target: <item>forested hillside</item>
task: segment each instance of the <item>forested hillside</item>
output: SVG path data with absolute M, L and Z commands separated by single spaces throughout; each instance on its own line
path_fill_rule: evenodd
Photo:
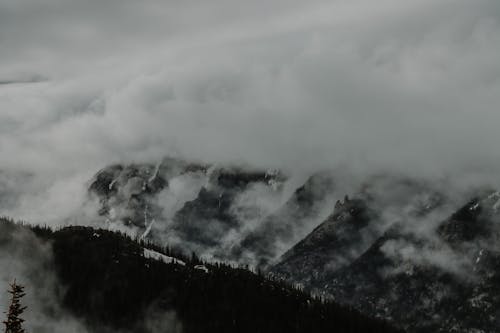
M 7 220 L 1 220 L 2 230 L 16 238 L 16 229 L 32 232 L 40 239 L 51 244 L 53 255 L 53 268 L 56 273 L 57 281 L 63 288 L 60 301 L 63 308 L 82 320 L 91 332 L 152 332 L 156 321 L 169 331 L 178 332 L 398 332 L 384 323 L 361 315 L 356 311 L 339 306 L 334 303 L 311 298 L 308 294 L 279 281 L 272 280 L 243 268 L 237 268 L 218 263 L 214 264 L 202 263 L 196 257 L 186 258 L 174 253 L 168 249 L 162 249 L 136 241 L 124 235 L 104 230 L 98 230 L 87 227 L 67 227 L 54 232 L 49 229 L 16 225 Z M 22 242 L 24 238 L 18 237 L 14 242 Z

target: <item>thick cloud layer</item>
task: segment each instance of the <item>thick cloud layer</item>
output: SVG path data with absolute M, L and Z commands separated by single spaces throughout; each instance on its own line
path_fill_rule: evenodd
M 500 96 L 500 5 L 497 0 L 383 1 L 231 1 L 122 1 L 0 0 L 0 170 L 0 184 L 6 183 L 19 200 L 1 205 L 3 213 L 40 222 L 71 215 L 83 202 L 85 183 L 102 166 L 119 161 L 156 161 L 167 154 L 218 162 L 234 161 L 299 171 L 342 166 L 361 174 L 389 171 L 424 177 L 453 176 L 465 183 L 496 182 L 495 172 L 500 162 L 499 150 Z

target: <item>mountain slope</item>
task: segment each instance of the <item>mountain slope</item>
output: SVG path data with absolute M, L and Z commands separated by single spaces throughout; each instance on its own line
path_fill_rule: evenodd
M 188 253 L 193 251 L 206 257 L 253 265 L 274 276 L 299 285 L 314 293 L 353 307 L 370 316 L 377 316 L 412 331 L 467 331 L 488 332 L 498 325 L 500 289 L 498 285 L 500 230 L 499 224 L 500 193 L 483 191 L 459 210 L 443 184 L 388 175 L 373 176 L 361 183 L 356 194 L 333 205 L 333 195 L 337 194 L 336 175 L 328 172 L 315 174 L 285 199 L 281 190 L 285 178 L 279 173 L 232 167 L 192 167 L 188 173 L 177 167 L 177 173 L 155 172 L 157 178 L 163 177 L 157 192 L 148 188 L 146 175 L 151 174 L 154 167 L 148 166 L 142 178 L 142 190 L 134 194 L 146 203 L 136 209 L 133 205 L 122 211 L 130 211 L 145 222 L 134 225 L 148 238 L 162 244 L 172 244 Z M 191 193 L 190 199 L 182 201 L 170 217 L 166 217 L 164 205 L 158 198 L 175 186 L 179 174 L 190 177 L 197 175 L 201 180 Z M 117 192 L 110 192 L 108 203 L 120 202 L 120 196 L 139 173 L 121 172 L 127 180 L 113 182 L 111 178 L 105 188 L 116 187 Z M 270 201 L 274 209 L 262 209 Z M 176 199 L 179 192 L 172 192 L 172 197 Z M 169 170 L 165 165 L 158 170 Z M 165 164 L 177 163 L 167 160 Z
M 304 184 L 295 190 L 291 197 L 287 200 L 285 204 L 276 211 L 265 217 L 261 223 L 244 237 L 240 243 L 236 244 L 232 249 L 232 256 L 242 258 L 251 255 L 253 260 L 246 260 L 262 268 L 266 267 L 281 254 L 285 246 L 295 243 L 305 236 L 304 230 L 307 230 L 307 226 L 313 223 L 321 216 L 322 212 L 330 203 L 334 189 L 334 182 L 333 175 L 328 172 L 321 172 L 310 176 Z
M 68 227 L 55 232 L 35 226 L 30 232 L 27 227 L 15 226 L 11 222 L 2 220 L 0 228 L 10 230 L 10 242 L 23 243 L 23 238 L 14 236 L 19 232 L 35 234 L 43 243 L 51 245 L 53 256 L 53 267 L 58 279 L 54 282 L 64 287 L 60 300 L 62 307 L 84 322 L 90 332 L 152 332 L 151 325 L 158 323 L 174 332 L 295 332 L 396 332 L 384 323 L 366 318 L 355 311 L 334 304 L 313 299 L 303 292 L 249 271 L 220 264 L 203 264 L 195 258 L 189 259 L 159 248 L 134 241 L 123 235 L 104 230 L 98 230 L 86 227 Z
M 375 236 L 376 231 L 371 228 L 369 223 L 374 213 L 368 207 L 362 199 L 350 199 L 346 197 L 343 202 L 338 201 L 334 209 L 334 213 L 302 240 L 282 256 L 281 261 L 271 269 L 272 273 L 289 278 L 303 285 L 315 284 L 315 280 L 324 274 L 337 269 L 350 263 L 365 250 L 364 245 Z
M 282 194 L 282 187 L 286 177 L 277 170 L 259 170 L 247 167 L 207 165 L 170 158 L 166 158 L 157 164 L 113 165 L 105 168 L 96 174 L 89 187 L 89 196 L 98 200 L 100 207 L 98 214 L 104 218 L 103 226 L 117 227 L 120 231 L 124 227 L 142 237 L 163 244 L 168 243 L 183 249 L 187 253 L 194 251 L 220 259 L 236 259 L 230 255 L 229 248 L 234 245 L 233 234 L 240 235 L 245 233 L 249 221 L 258 222 L 271 209 L 253 201 L 279 201 Z
M 500 259 L 498 215 L 499 194 L 493 193 L 471 201 L 438 225 L 435 232 L 428 234 L 415 232 L 404 227 L 403 223 L 394 224 L 372 243 L 367 250 L 347 264 L 335 269 L 328 267 L 328 260 L 332 261 L 339 256 L 344 257 L 337 238 L 322 230 L 330 223 L 325 222 L 303 241 L 299 243 L 273 268 L 273 272 L 302 283 L 309 289 L 334 299 L 342 304 L 350 304 L 364 313 L 389 320 L 413 332 L 495 332 L 500 324 Z M 345 233 L 345 228 L 340 225 L 332 228 L 331 232 L 335 235 Z M 299 273 L 310 268 L 314 270 L 311 278 L 307 279 L 308 274 Z M 351 227 L 347 232 L 360 233 L 355 228 Z M 360 236 L 349 235 L 348 239 L 356 240 Z M 328 243 L 322 242 L 326 236 Z
M 234 233 L 239 233 L 246 219 L 250 219 L 254 213 L 258 217 L 259 212 L 247 211 L 241 212 L 234 208 L 238 205 L 239 196 L 258 186 L 261 191 L 271 193 L 279 191 L 284 178 L 280 173 L 254 170 L 247 170 L 234 168 L 218 168 L 212 171 L 207 185 L 202 188 L 195 199 L 186 203 L 174 216 L 168 230 L 178 238 L 176 244 L 181 243 L 182 248 L 199 252 L 212 253 L 218 258 L 231 259 L 235 257 L 227 256 L 225 247 L 232 245 L 224 239 Z

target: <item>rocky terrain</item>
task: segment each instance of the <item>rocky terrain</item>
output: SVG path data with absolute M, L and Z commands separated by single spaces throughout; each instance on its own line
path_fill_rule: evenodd
M 494 332 L 500 324 L 500 271 L 499 222 L 500 194 L 489 190 L 474 191 L 476 197 L 460 205 L 444 187 L 411 179 L 384 175 L 367 179 L 352 193 L 339 193 L 334 172 L 320 172 L 312 175 L 287 193 L 289 177 L 277 170 L 258 170 L 241 167 L 209 165 L 166 159 L 155 165 L 110 166 L 98 173 L 89 188 L 89 193 L 101 202 L 100 214 L 106 218 L 106 223 L 118 223 L 134 229 L 140 238 L 174 246 L 187 254 L 193 252 L 210 260 L 225 260 L 257 268 L 276 278 L 284 279 L 316 294 L 353 307 L 368 315 L 388 320 L 412 332 Z
M 483 197 L 472 200 L 447 219 L 439 223 L 435 233 L 425 235 L 406 230 L 403 224 L 395 224 L 380 235 L 366 227 L 368 217 L 351 208 L 351 200 L 340 204 L 333 216 L 318 227 L 314 231 L 285 254 L 279 263 L 274 266 L 271 271 L 322 295 L 353 306 L 363 312 L 372 314 L 399 324 L 410 331 L 419 332 L 496 332 L 500 323 L 500 260 L 498 242 L 498 193 L 492 193 Z M 359 248 L 360 244 L 370 244 L 367 249 Z

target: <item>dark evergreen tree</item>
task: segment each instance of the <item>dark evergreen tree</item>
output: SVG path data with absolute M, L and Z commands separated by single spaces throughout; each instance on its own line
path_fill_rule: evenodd
M 7 318 L 4 322 L 5 326 L 5 333 L 24 333 L 25 331 L 22 326 L 23 321 L 25 320 L 20 317 L 26 308 L 25 306 L 22 306 L 20 301 L 23 296 L 25 296 L 24 287 L 18 284 L 14 281 L 10 286 L 10 290 L 7 292 L 11 294 L 11 299 L 8 312 L 7 313 Z

